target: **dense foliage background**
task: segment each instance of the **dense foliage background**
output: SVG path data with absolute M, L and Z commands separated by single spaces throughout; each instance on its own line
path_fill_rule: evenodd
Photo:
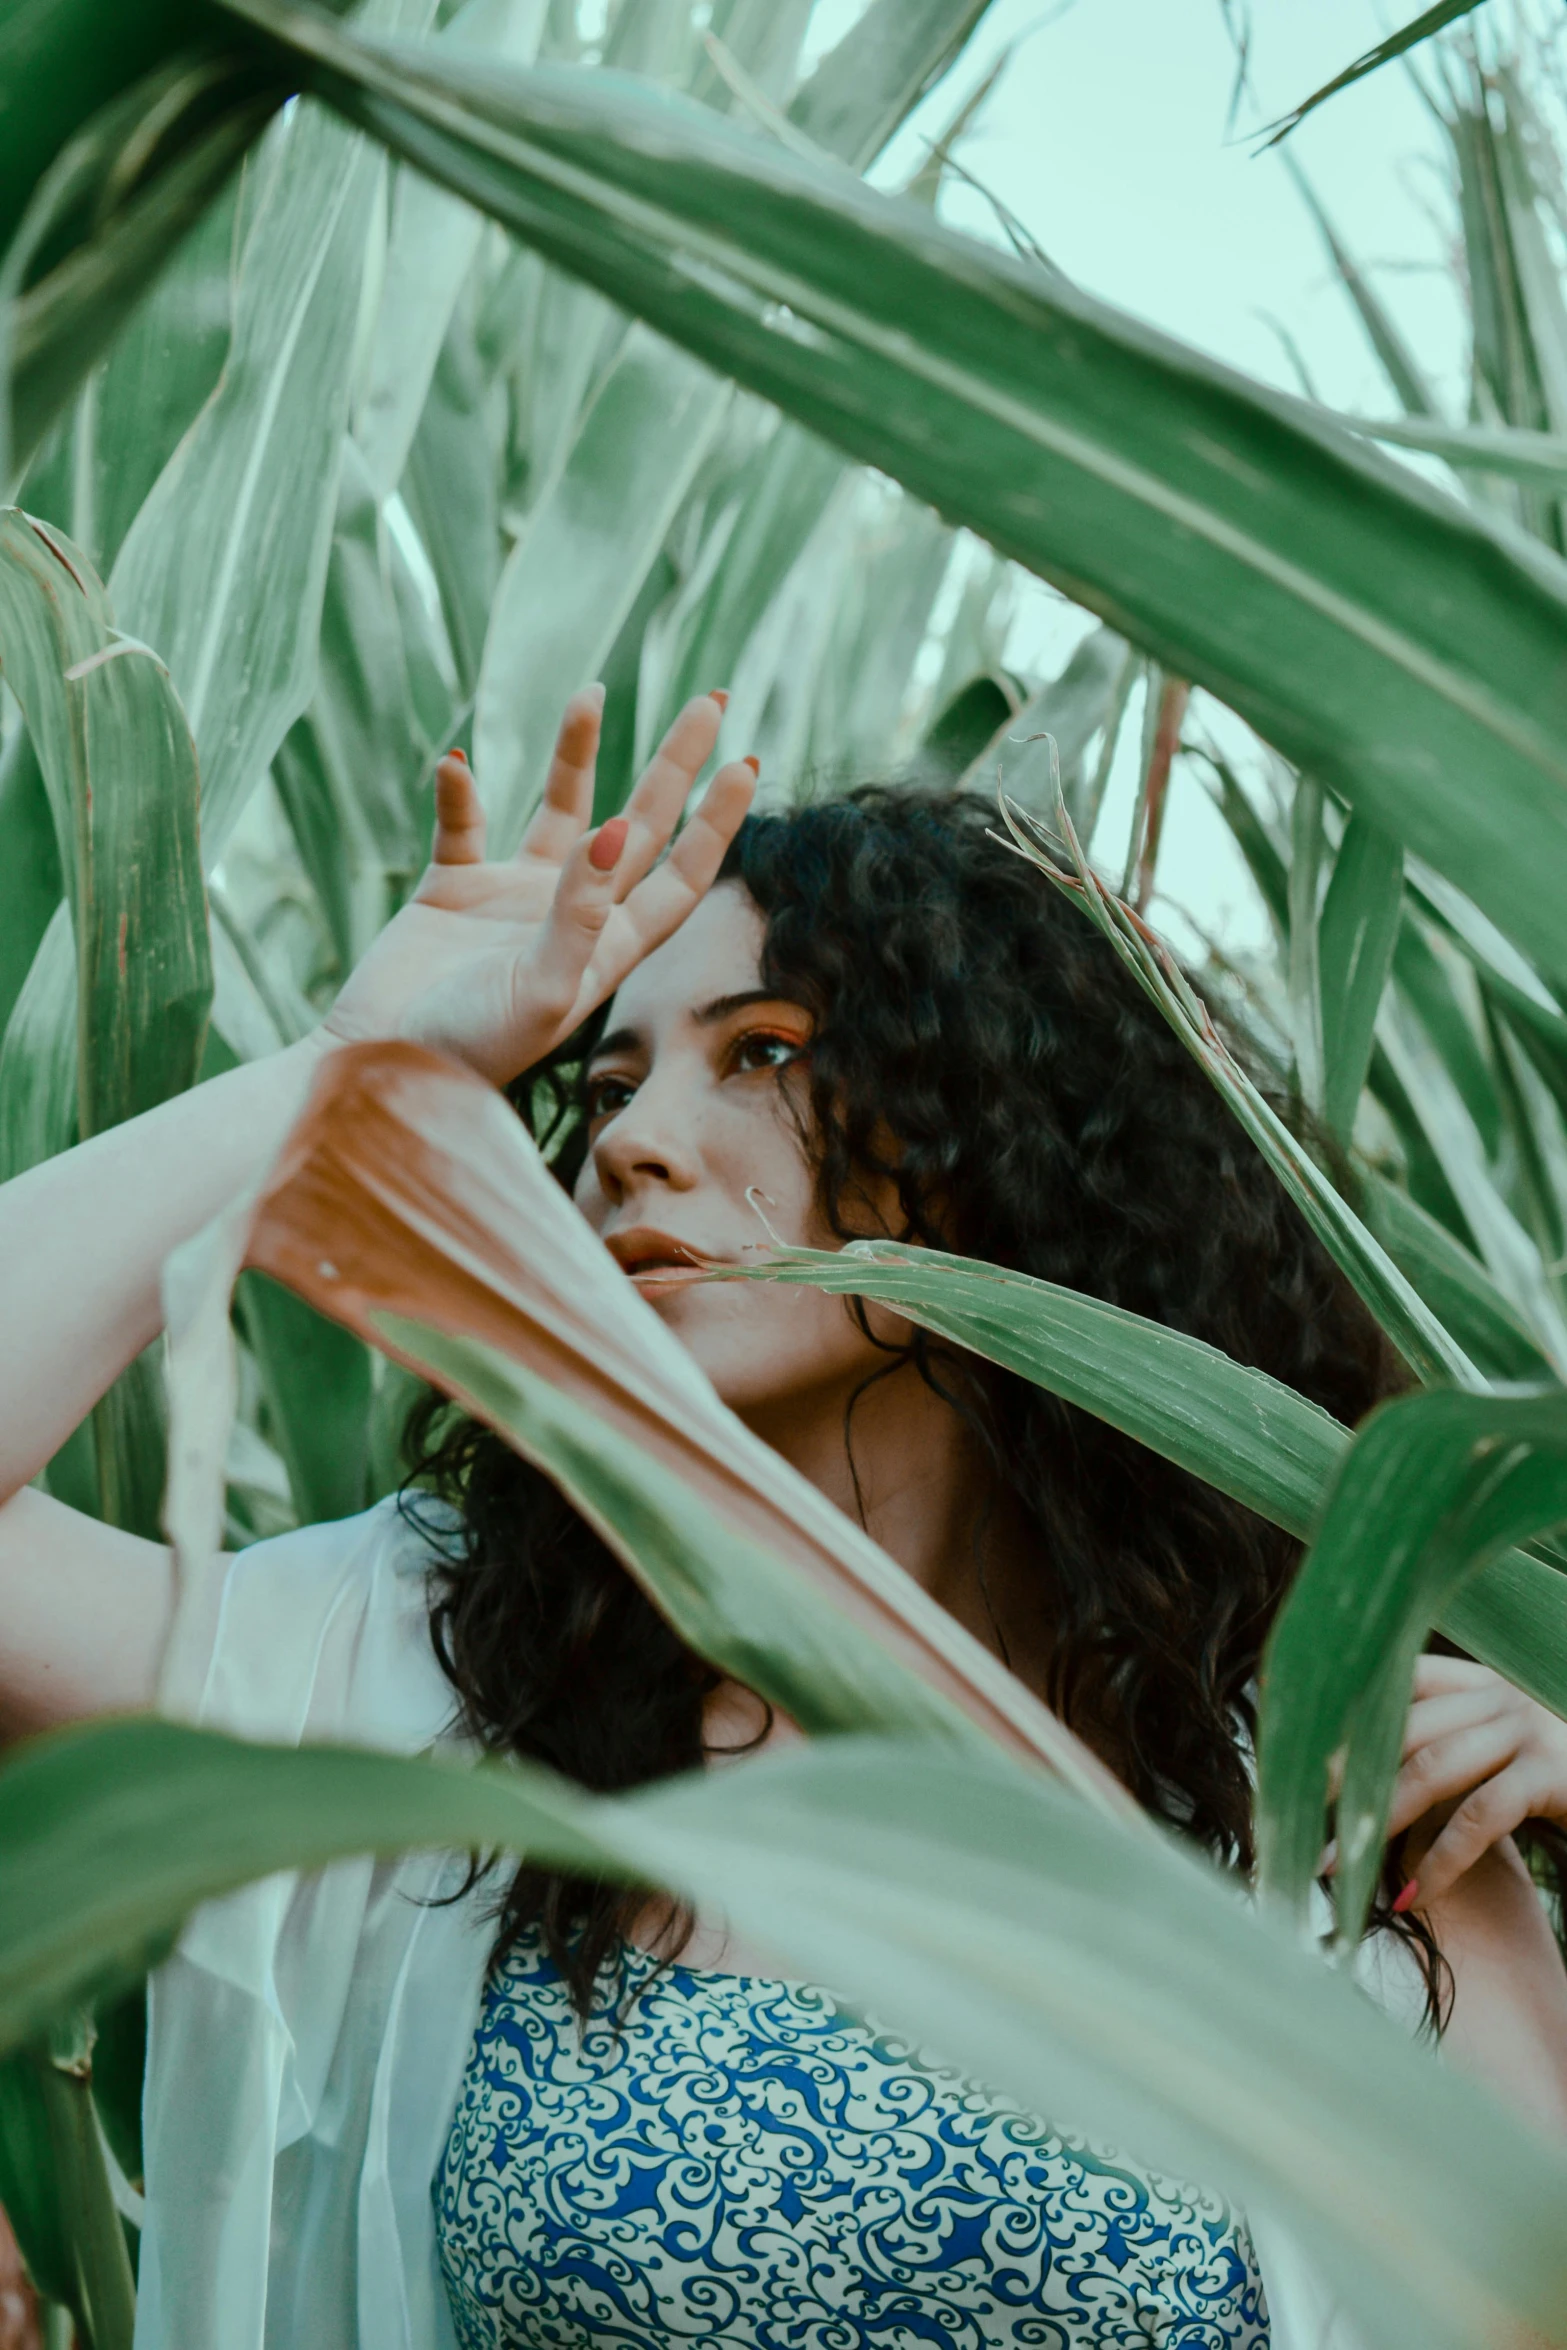
M 529 1354 L 551 1302 L 522 1227 L 494 1226 L 508 1348 L 437 1336 L 439 1281 L 410 1306 L 391 1256 L 356 1314 L 314 1280 L 297 1190 L 262 1210 L 233 1302 L 237 1407 L 214 1491 L 230 1544 L 356 1509 L 397 1482 L 400 1422 L 421 1372 L 467 1396 L 615 1526 L 634 1569 L 716 1657 L 768 1593 L 768 1691 L 810 1728 L 871 1739 L 691 1789 L 590 1806 L 555 1784 L 252 1750 L 191 1731 L 115 1725 L 22 1754 L 0 1784 L 0 2190 L 42 2294 L 93 2348 L 129 2341 L 138 2175 L 139 1966 L 195 1899 L 261 1870 L 399 1842 L 512 1843 L 708 1885 L 801 1965 L 874 1999 L 1004 2088 L 1289 2213 L 1382 2343 L 1481 2343 L 1515 2323 L 1567 2342 L 1562 2165 L 1402 2043 L 1293 1942 L 1322 1840 L 1327 1757 L 1347 1743 L 1339 1938 L 1355 1944 L 1415 1653 L 1433 1625 L 1567 1711 L 1567 1597 L 1550 1532 L 1567 1518 L 1567 314 L 1554 59 L 1506 9 L 1430 8 L 1411 53 L 1446 139 L 1451 244 L 1472 334 L 1464 413 L 1446 414 L 1340 224 L 1300 188 L 1388 383 L 1385 415 L 1350 420 L 1235 377 L 1074 288 L 1002 207 L 983 245 L 942 226 L 937 199 L 992 86 L 962 61 L 986 0 L 874 0 L 806 70 L 813 0 L 369 1 L 350 22 L 265 0 L 173 1 L 123 21 L 89 0 L 38 0 L 0 26 L 11 500 L 0 527 L 0 1168 L 9 1176 L 208 1075 L 301 1035 L 418 874 L 439 752 L 469 748 L 505 847 L 524 822 L 563 691 L 597 674 L 611 689 L 598 816 L 689 692 L 730 683 L 724 749 L 757 748 L 776 796 L 872 774 L 1003 786 L 1021 845 L 1114 938 L 1368 1301 L 1425 1389 L 1349 1437 L 1286 1389 L 1088 1300 L 915 1251 L 775 1261 L 766 1274 L 874 1294 L 1083 1403 L 1315 1543 L 1269 1662 L 1259 1789 L 1267 1917 L 1145 1834 L 1038 1724 L 1011 1718 L 954 1629 L 910 1672 L 901 1600 L 848 1543 L 816 1549 L 776 1498 L 765 1571 L 702 1467 L 700 1414 L 649 1419 L 629 1482 L 603 1432 L 621 1367 L 609 1325 L 581 1340 L 571 1397 L 549 1401 Z M 1210 794 L 1253 877 L 1273 951 L 1239 958 L 1181 927 L 1209 993 L 1243 1013 L 1297 1115 L 1286 1129 L 1232 1064 L 1149 930 L 1175 772 Z M 55 1494 L 146 1534 L 164 1522 L 165 1375 L 152 1357 L 131 1370 L 47 1471 Z M 537 1204 L 528 1167 L 434 1074 L 400 1144 L 459 1220 L 464 1184 Z M 855 179 L 938 83 L 947 127 L 896 199 Z M 383 1078 L 371 1067 L 307 1138 L 349 1197 L 372 1176 L 354 1124 Z M 1042 579 L 1062 602 L 1032 637 Z

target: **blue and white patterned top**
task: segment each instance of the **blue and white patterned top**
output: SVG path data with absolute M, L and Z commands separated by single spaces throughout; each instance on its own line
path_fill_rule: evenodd
M 625 1954 L 624 1996 L 581 2034 L 557 1968 L 529 1938 L 490 1978 L 435 2196 L 440 2252 L 461 2350 L 1025 2350 L 1267 2350 L 1269 2319 L 1245 2229 L 1222 2201 L 1149 2174 L 1027 2118 L 899 2040 L 852 2019 L 819 1989 L 674 1965 L 660 1975 L 642 1952 Z

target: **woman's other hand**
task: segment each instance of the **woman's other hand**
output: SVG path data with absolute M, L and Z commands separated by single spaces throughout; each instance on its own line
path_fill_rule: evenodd
M 1567 1827 L 1567 1723 L 1489 1669 L 1462 1659 L 1430 1655 L 1420 1658 L 1388 1823 L 1390 1838 L 1409 1833 L 1408 1880 L 1399 1905 L 1427 1907 L 1442 1900 L 1486 1853 L 1501 1844 L 1528 1819 L 1545 1819 Z
M 1444 2053 L 1549 2135 L 1567 2137 L 1567 1977 L 1547 1914 L 1511 1833 L 1530 1818 L 1567 1824 L 1567 1724 L 1488 1669 L 1460 1659 L 1426 1655 L 1419 1663 L 1390 1816 L 1390 1834 L 1403 1835 L 1406 1884 L 1397 1906 L 1420 1909 L 1435 1935 L 1451 1975 L 1452 2005 L 1443 2039 Z
M 566 1038 L 648 952 L 677 929 L 711 886 L 755 791 L 755 764 L 735 761 L 719 769 L 672 851 L 662 860 L 697 775 L 715 745 L 724 704 L 715 694 L 694 698 L 678 715 L 620 815 L 590 830 L 604 689 L 591 686 L 566 705 L 542 801 L 514 858 L 486 862 L 484 812 L 475 780 L 460 752 L 442 759 L 436 773 L 436 821 L 432 859 L 411 899 L 373 944 L 344 986 L 324 1024 L 326 1038 L 343 1041 L 404 1037 L 465 1062 L 497 1085 L 508 1082 Z

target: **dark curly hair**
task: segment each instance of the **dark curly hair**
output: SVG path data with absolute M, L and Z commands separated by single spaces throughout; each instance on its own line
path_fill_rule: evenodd
M 871 1175 L 894 1185 L 906 1237 L 1067 1285 L 1203 1340 L 1283 1381 L 1350 1426 L 1403 1380 L 1383 1337 L 1178 1038 L 1083 916 L 992 836 L 994 810 L 973 795 L 877 787 L 745 823 L 724 867 L 764 915 L 763 985 L 812 1013 L 807 1137 L 827 1220 L 846 1239 L 857 1185 Z M 1051 1659 L 1046 1699 L 1149 1808 L 1227 1864 L 1252 1860 L 1249 1758 L 1259 1654 L 1301 1549 L 1280 1529 L 1076 1407 L 1020 1378 L 916 1334 L 906 1352 L 980 1437 L 995 1481 L 1034 1530 L 1040 1616 Z M 684 1646 L 609 1552 L 544 1479 L 481 1426 L 425 1414 L 417 1470 L 461 1508 L 463 1537 L 434 1573 L 431 1630 L 466 1724 L 489 1748 L 537 1758 L 596 1790 L 621 1790 L 703 1761 L 703 1702 L 718 1676 Z M 536 1924 L 584 2014 L 641 1896 L 523 1865 L 501 1902 L 500 1950 Z M 586 1150 L 577 1086 L 600 1020 L 512 1094 L 569 1185 Z M 678 1951 L 689 1922 L 672 1906 L 663 1946 Z

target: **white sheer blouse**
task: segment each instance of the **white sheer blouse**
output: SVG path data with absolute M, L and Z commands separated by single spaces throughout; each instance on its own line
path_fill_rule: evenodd
M 449 2133 L 478 2013 L 492 1928 L 478 1899 L 431 1906 L 461 1879 L 461 1863 L 419 1854 L 394 1863 L 359 1860 L 269 1879 L 199 1909 L 151 1985 L 144 2121 L 146 2189 L 135 2350 L 456 2350 L 438 2262 L 431 2188 Z M 453 1697 L 432 1651 L 427 1616 L 428 1543 L 389 1500 L 352 1520 L 303 1529 L 224 1559 L 205 1608 L 206 1632 L 184 1642 L 163 1702 L 180 1717 L 273 1742 L 337 1741 L 414 1754 L 450 1741 Z M 1265 2277 L 1275 2350 L 1357 2350 L 1354 2336 L 1286 2234 L 1253 2211 L 1248 2218 Z M 1410 1988 L 1396 1972 L 1367 1985 L 1390 2006 L 1407 2012 Z

